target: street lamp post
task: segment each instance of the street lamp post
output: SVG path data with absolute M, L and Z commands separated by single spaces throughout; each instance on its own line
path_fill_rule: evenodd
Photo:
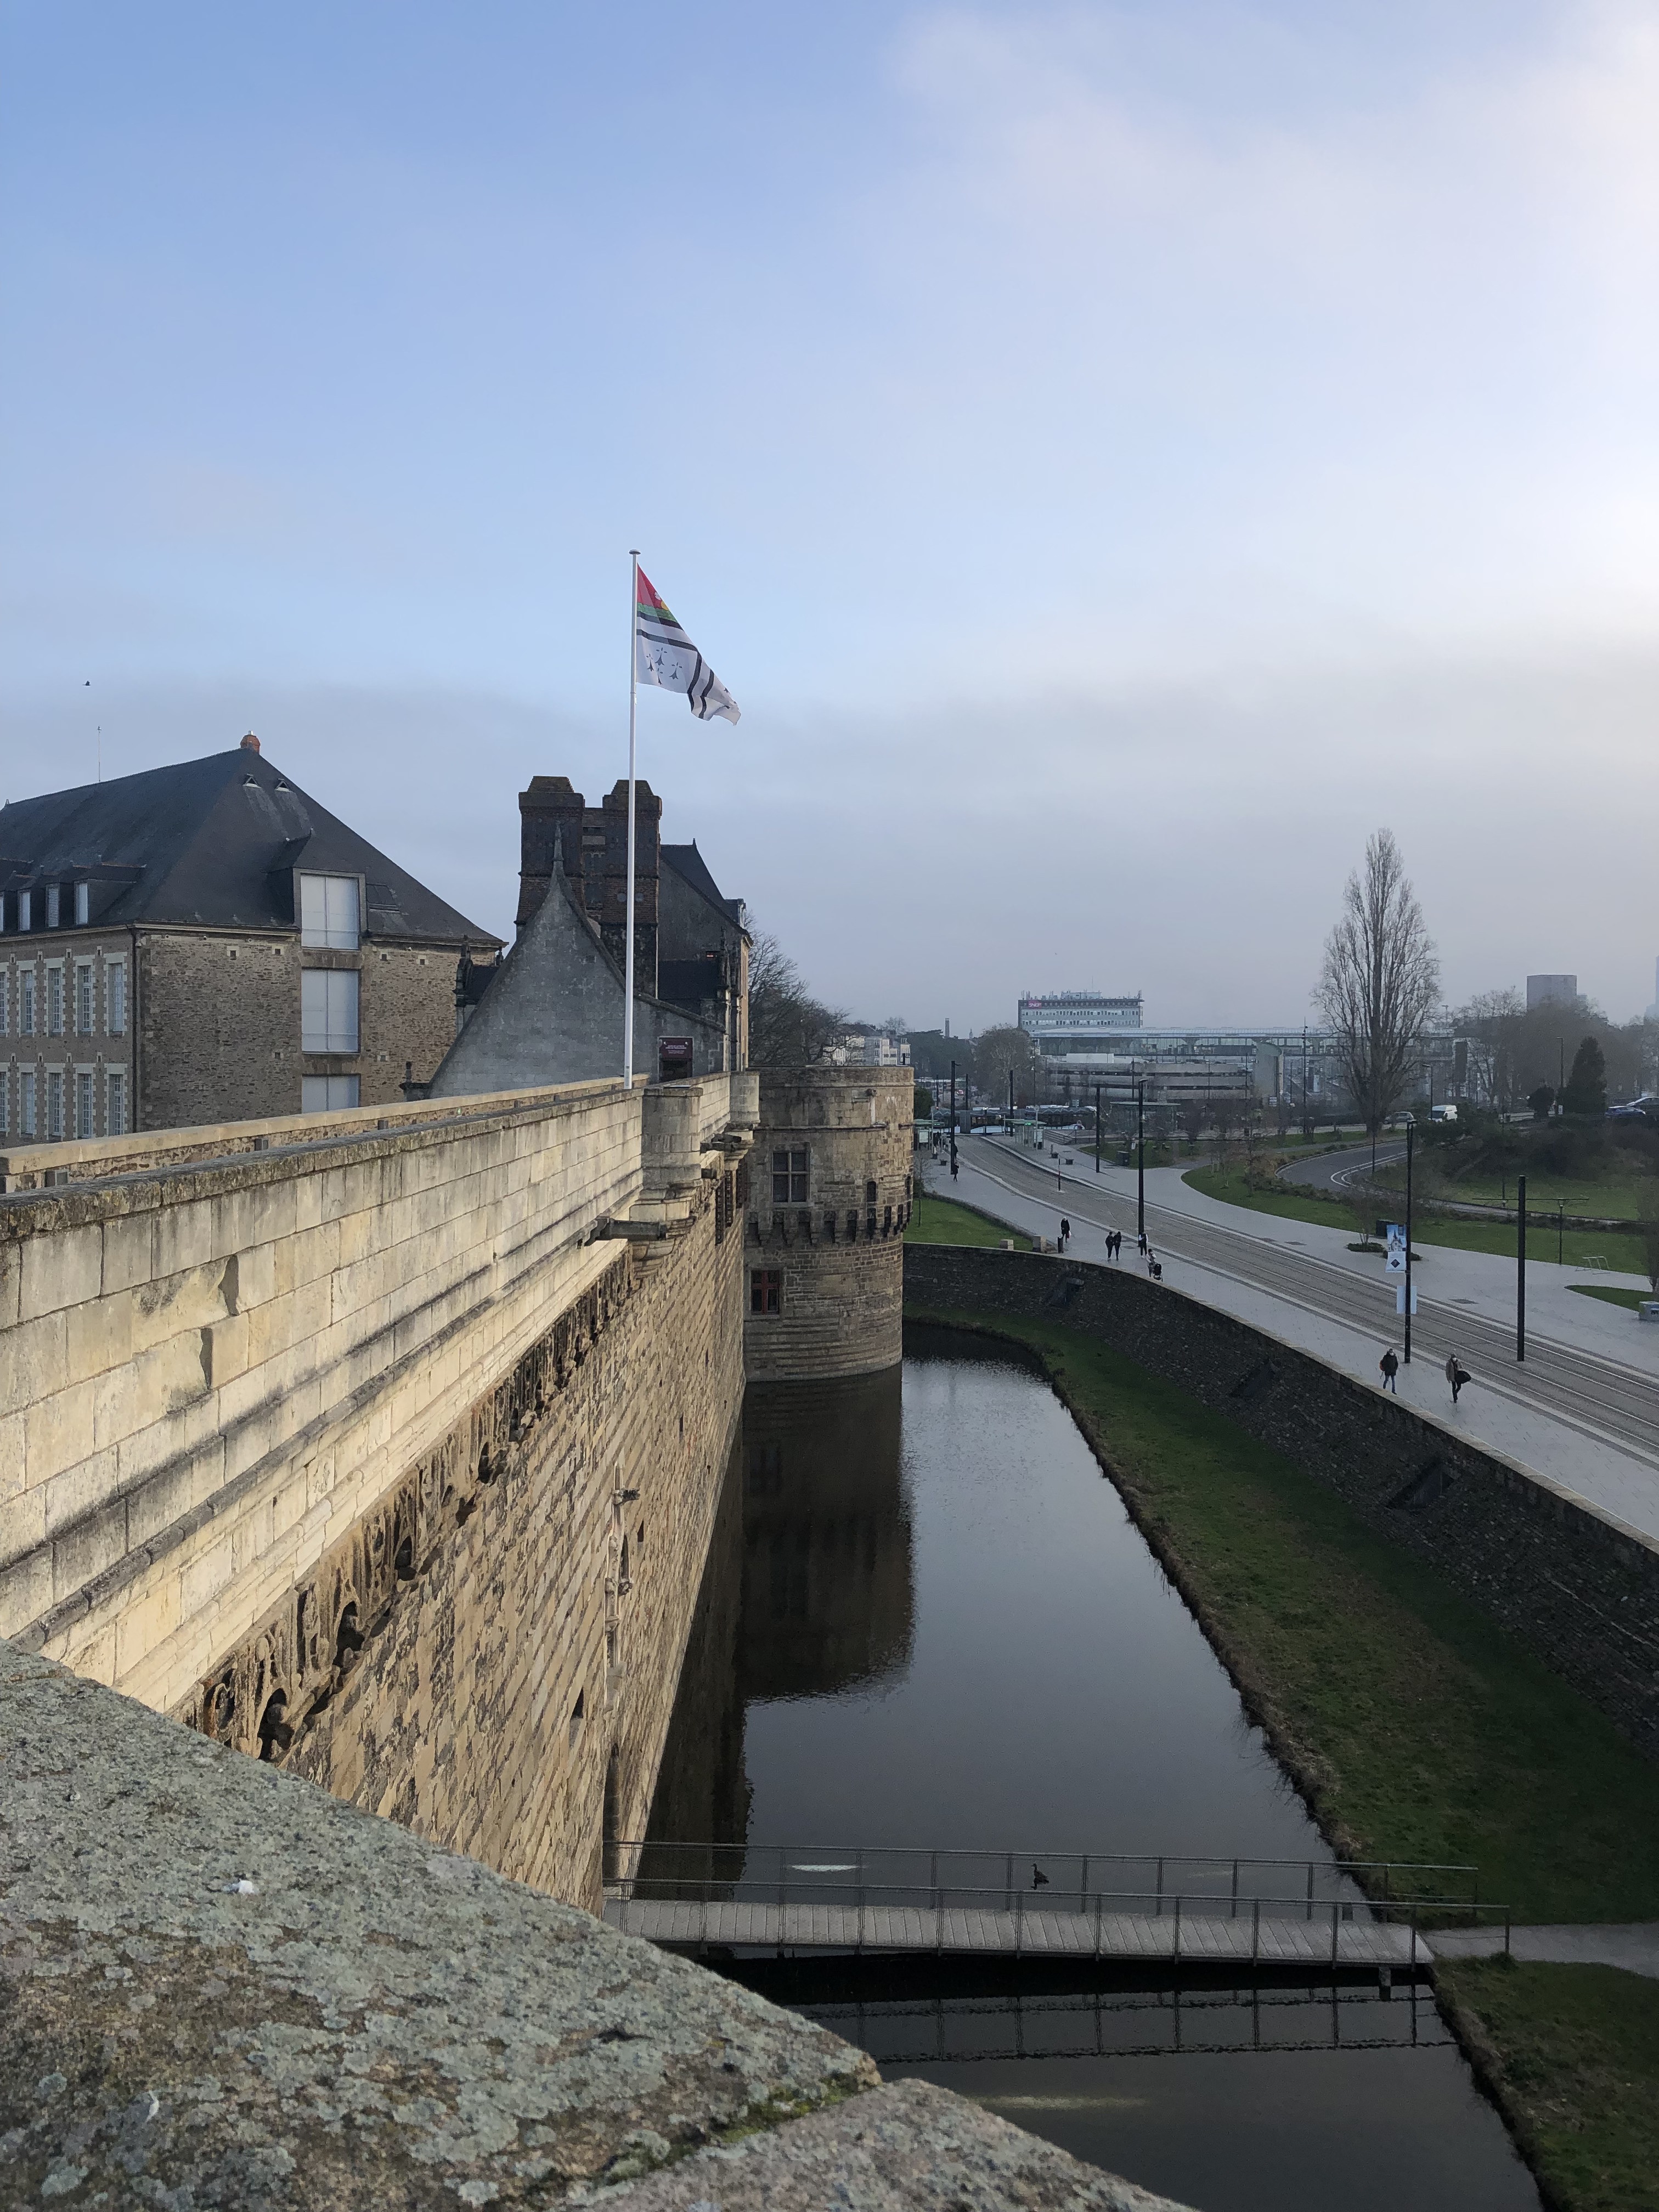
M 1413 1159 L 1413 1156 L 1414 1123 L 1408 1121 L 1407 1130 L 1406 1224 L 1406 1268 L 1404 1294 L 1405 1321 L 1403 1359 L 1407 1365 L 1411 1363 L 1412 1294 Z
M 1141 1084 L 1136 1083 L 1136 1097 L 1138 1155 L 1138 1236 L 1144 1240 L 1145 1231 L 1144 1097 L 1144 1090 Z
M 1527 1223 L 1526 1205 L 1526 1176 L 1522 1174 L 1517 1181 L 1517 1268 L 1516 1288 L 1516 1362 L 1525 1362 L 1525 1279 Z
M 1102 1131 L 1101 1103 L 1101 1084 L 1097 1082 L 1094 1085 L 1095 1095 L 1095 1129 L 1096 1174 L 1099 1174 L 1101 1167 Z
M 954 1182 L 957 1168 L 956 1063 L 953 1058 L 950 1064 L 951 1103 L 950 1110 L 950 1158 L 951 1175 Z

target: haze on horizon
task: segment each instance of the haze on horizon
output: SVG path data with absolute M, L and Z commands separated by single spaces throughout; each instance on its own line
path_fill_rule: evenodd
M 510 935 L 518 866 L 515 793 L 533 773 L 568 773 L 594 800 L 625 771 L 629 546 L 741 703 L 741 726 L 694 724 L 678 697 L 642 696 L 641 768 L 715 872 L 833 1000 L 961 1031 L 1008 1019 L 1022 988 L 1142 989 L 1152 1022 L 1305 1019 L 1322 943 L 1370 829 L 1394 827 L 1441 951 L 1448 999 L 1563 969 L 1621 1019 L 1649 1004 L 1659 941 L 1659 0 L 1137 5 L 550 8 L 301 2 L 279 12 L 5 0 L 0 101 L 7 397 L 0 798 L 77 783 L 106 776 L 229 745 L 250 726 L 297 781 L 481 923 Z

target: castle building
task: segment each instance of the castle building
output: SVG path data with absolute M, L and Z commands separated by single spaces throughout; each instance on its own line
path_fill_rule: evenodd
M 537 777 L 520 796 L 521 877 L 515 944 L 503 960 L 465 964 L 457 980 L 455 1040 L 430 1084 L 410 1087 L 414 1096 L 455 1096 L 617 1076 L 620 1072 L 626 991 L 627 785 L 620 781 L 598 807 L 589 807 L 565 777 Z M 723 896 L 696 846 L 660 842 L 661 799 L 642 781 L 636 784 L 635 1067 L 644 1077 L 670 1079 L 733 1072 L 746 1065 L 748 933 L 742 900 Z
M 270 763 L 251 734 L 229 751 L 9 804 L 0 810 L 0 1139 L 47 1143 L 382 1103 L 398 1098 L 407 1068 L 434 1071 L 453 1037 L 456 960 L 500 945 L 315 801 Z

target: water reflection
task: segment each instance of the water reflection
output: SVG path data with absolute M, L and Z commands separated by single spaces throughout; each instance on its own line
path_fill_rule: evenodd
M 908 1329 L 903 1373 L 828 1387 L 752 1389 L 745 1406 L 741 1491 L 729 1478 L 652 1809 L 653 1838 L 730 1844 L 952 1846 L 1045 1853 L 1218 1854 L 1300 1861 L 1331 1856 L 1194 1620 L 1158 1568 L 1066 1410 L 1037 1375 L 962 1336 Z M 1329 1991 L 1294 2015 L 1268 1996 L 1226 1994 L 1200 2014 L 1179 1991 L 1144 1992 L 1143 2009 L 1094 1996 L 1037 2022 L 1021 1997 L 904 2016 L 903 1971 L 862 1961 L 864 2020 L 833 2023 L 878 2047 L 889 2071 L 939 2079 L 1089 2160 L 1208 2212 L 1537 2212 L 1537 2194 L 1455 2050 L 1405 1991 L 1369 2012 L 1376 2033 L 1357 2035 Z M 736 1882 L 750 1851 L 710 1854 L 705 1876 Z

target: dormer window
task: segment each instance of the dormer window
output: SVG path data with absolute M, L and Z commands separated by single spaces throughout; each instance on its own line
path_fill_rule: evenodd
M 75 911 L 75 919 L 76 926 L 85 927 L 89 921 L 89 884 L 82 880 L 74 885 Z
M 52 884 L 47 887 L 46 894 L 46 926 L 49 930 L 59 927 L 60 896 L 58 885 Z
M 360 945 L 359 880 L 356 877 L 302 873 L 299 878 L 301 941 L 304 945 L 355 950 Z

